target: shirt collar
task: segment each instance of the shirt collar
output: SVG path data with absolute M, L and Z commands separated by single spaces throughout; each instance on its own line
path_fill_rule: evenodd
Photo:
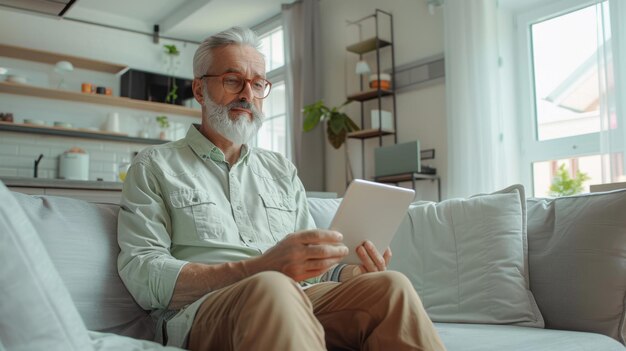
M 197 155 L 204 160 L 210 159 L 216 162 L 226 162 L 224 153 L 199 131 L 199 124 L 192 124 L 188 130 L 185 139 L 188 144 Z M 243 144 L 239 160 L 247 165 L 250 152 L 250 146 Z

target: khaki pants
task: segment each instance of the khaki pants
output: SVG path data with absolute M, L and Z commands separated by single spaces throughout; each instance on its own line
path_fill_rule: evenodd
M 283 274 L 275 272 L 263 272 L 220 290 L 210 295 L 199 309 L 189 336 L 189 349 L 194 350 L 324 350 L 426 350 L 436 351 L 445 349 L 423 307 L 419 298 L 407 278 L 399 272 L 388 271 L 360 275 L 344 283 L 320 283 L 304 291 L 292 280 Z

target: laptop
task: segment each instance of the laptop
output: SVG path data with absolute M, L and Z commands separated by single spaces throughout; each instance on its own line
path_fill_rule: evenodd
M 394 235 L 406 214 L 410 204 L 414 199 L 415 194 L 414 190 L 363 180 L 357 179 L 350 183 L 331 223 L 330 229 L 339 231 L 344 237 L 343 243 L 349 248 L 349 254 L 343 259 L 343 263 L 360 264 L 360 260 L 354 249 L 366 240 L 371 241 L 382 255 L 385 249 L 389 246 Z

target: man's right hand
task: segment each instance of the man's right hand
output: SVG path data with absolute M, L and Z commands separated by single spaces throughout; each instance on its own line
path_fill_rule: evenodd
M 329 230 L 315 229 L 290 234 L 262 255 L 255 259 L 261 271 L 271 270 L 281 272 L 290 277 L 296 281 L 300 281 L 315 277 L 324 273 L 332 266 L 340 262 L 342 258 L 348 254 L 348 249 L 342 242 L 343 236 L 339 232 Z

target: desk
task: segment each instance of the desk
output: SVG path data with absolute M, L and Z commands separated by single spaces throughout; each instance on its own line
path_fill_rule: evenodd
M 415 173 L 407 173 L 394 175 L 375 177 L 374 180 L 381 183 L 393 183 L 397 184 L 403 182 L 411 181 L 413 190 L 416 186 L 416 181 L 425 180 L 437 181 L 437 193 L 438 201 L 441 201 L 441 186 L 440 177 L 435 174 L 427 174 L 419 173 L 413 172 Z

